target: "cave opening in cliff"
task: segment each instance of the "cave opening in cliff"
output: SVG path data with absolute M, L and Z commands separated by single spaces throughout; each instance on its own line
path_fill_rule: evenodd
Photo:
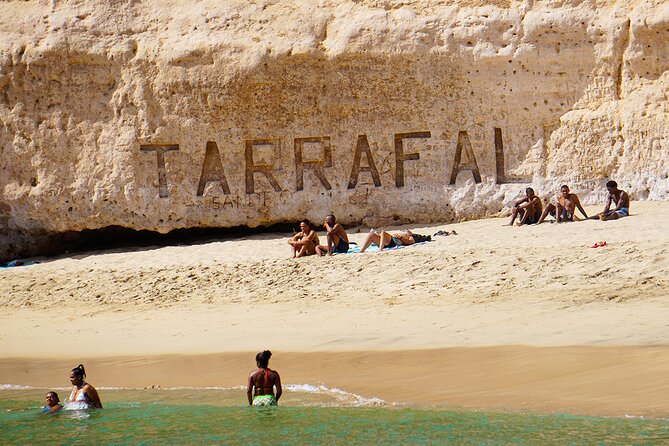
M 155 231 L 145 230 L 136 230 L 120 226 L 111 226 L 103 228 L 78 231 L 72 231 L 51 235 L 48 249 L 43 250 L 44 255 L 55 256 L 66 254 L 73 254 L 93 251 L 128 250 L 143 248 L 202 244 L 225 240 L 231 240 L 261 234 L 274 234 L 278 236 L 288 236 L 295 232 L 296 223 L 278 223 L 270 226 L 262 226 L 253 228 L 246 226 L 239 226 L 227 228 L 217 227 L 201 227 L 176 229 L 164 234 Z

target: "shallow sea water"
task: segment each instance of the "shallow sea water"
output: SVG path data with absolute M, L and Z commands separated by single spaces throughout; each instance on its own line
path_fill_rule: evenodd
M 365 445 L 389 444 L 424 445 L 448 444 L 461 445 L 596 445 L 669 444 L 669 419 L 612 418 L 453 410 L 442 408 L 420 408 L 389 405 L 378 399 L 367 399 L 339 390 L 316 386 L 287 386 L 279 408 L 253 408 L 245 405 L 245 393 L 243 388 L 169 389 L 99 389 L 105 408 L 101 410 L 67 410 L 51 415 L 39 415 L 39 408 L 46 389 L 7 387 L 0 391 L 0 444 L 7 445 L 48 443 L 55 444 L 125 444 L 170 445 L 203 444 L 253 445 L 273 444 L 282 445 L 328 444 Z M 56 389 L 62 398 L 68 394 L 68 389 Z M 21 408 L 26 410 L 5 412 L 11 408 Z

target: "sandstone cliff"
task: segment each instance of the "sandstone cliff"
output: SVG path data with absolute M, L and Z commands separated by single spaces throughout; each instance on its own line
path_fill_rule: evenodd
M 669 187 L 669 3 L 660 0 L 524 1 L 353 0 L 105 1 L 17 1 L 0 2 L 0 259 L 40 251 L 50 234 L 118 226 L 164 232 L 177 228 L 267 225 L 307 217 L 320 222 L 324 213 L 333 212 L 345 223 L 425 222 L 472 218 L 499 213 L 528 184 L 545 197 L 566 181 L 585 203 L 603 199 L 603 183 L 612 177 L 636 199 L 668 199 Z

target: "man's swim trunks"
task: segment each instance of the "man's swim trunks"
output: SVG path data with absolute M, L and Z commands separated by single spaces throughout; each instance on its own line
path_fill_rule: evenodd
M 393 248 L 400 245 L 401 244 L 397 238 L 393 237 L 392 236 L 389 242 L 385 247 L 386 248 Z
M 255 406 L 277 406 L 277 402 L 275 397 L 273 396 L 275 395 L 257 395 L 253 397 L 252 405 Z
M 349 249 L 349 243 L 343 239 L 341 238 L 340 237 L 338 244 L 335 246 L 333 246 L 333 253 L 347 253 Z
M 539 217 L 540 219 L 540 214 L 534 213 L 536 214 L 529 215 L 525 222 L 525 224 L 534 224 L 538 223 Z
M 573 214 L 569 213 L 566 209 L 563 209 L 560 215 L 561 215 L 561 220 L 564 221 L 573 221 Z M 551 216 L 555 217 L 556 214 L 555 211 L 551 211 L 550 214 Z
M 628 208 L 625 208 L 623 207 L 619 209 L 615 211 L 614 212 L 620 217 L 624 217 L 629 216 L 629 212 Z

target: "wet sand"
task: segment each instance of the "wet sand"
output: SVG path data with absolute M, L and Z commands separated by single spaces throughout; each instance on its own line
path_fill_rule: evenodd
M 364 396 L 410 404 L 615 415 L 666 416 L 669 335 L 669 233 L 659 222 L 669 221 L 669 203 L 633 202 L 632 216 L 615 222 L 590 221 L 517 228 L 502 227 L 507 219 L 492 219 L 413 229 L 421 233 L 455 229 L 460 235 L 440 238 L 429 244 L 386 252 L 291 260 L 284 234 L 266 234 L 194 245 L 84 253 L 55 259 L 42 259 L 40 264 L 0 271 L 0 384 L 65 386 L 69 369 L 82 361 L 90 371 L 90 381 L 99 386 L 241 385 L 252 365 L 255 352 L 267 348 L 276 352 L 271 364 L 282 372 L 286 383 L 325 384 Z M 366 233 L 351 233 L 352 240 L 362 243 Z M 588 246 L 605 239 L 608 246 L 594 249 Z
M 342 352 L 298 353 L 276 352 L 270 365 L 281 373 L 284 384 L 310 384 L 342 389 L 368 398 L 380 398 L 389 404 L 432 406 L 459 409 L 533 411 L 548 413 L 568 413 L 585 415 L 669 417 L 669 382 L 669 347 L 534 347 L 511 346 L 503 347 L 459 348 L 378 352 Z M 12 382 L 44 388 L 68 386 L 67 373 L 81 359 L 89 370 L 89 381 L 99 387 L 223 387 L 244 386 L 246 377 L 253 368 L 254 352 L 186 356 L 172 355 L 144 357 L 79 358 L 71 360 L 23 359 L 3 359 L 0 371 L 0 382 Z M 245 403 L 245 392 L 239 390 L 240 405 Z

